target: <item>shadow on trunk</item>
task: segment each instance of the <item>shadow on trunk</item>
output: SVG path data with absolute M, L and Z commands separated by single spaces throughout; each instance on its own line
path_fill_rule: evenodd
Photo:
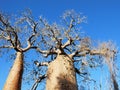
M 56 78 L 58 79 L 58 83 L 60 84 L 59 87 L 56 87 L 57 90 L 77 90 L 76 84 L 71 82 L 70 78 L 68 77 L 70 76 L 60 75 L 61 77 Z

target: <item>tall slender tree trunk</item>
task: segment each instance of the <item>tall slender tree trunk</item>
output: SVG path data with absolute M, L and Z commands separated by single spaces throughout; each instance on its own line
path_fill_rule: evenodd
M 5 84 L 3 90 L 21 90 L 21 82 L 23 70 L 23 53 L 21 52 L 17 52 L 17 55 L 13 65 L 11 69 Z
M 49 67 L 48 65 L 47 77 L 46 86 L 46 90 L 78 90 L 77 84 L 76 81 L 76 76 L 74 67 L 72 59 L 71 59 L 66 55 L 58 55 L 56 59 L 50 63 Z

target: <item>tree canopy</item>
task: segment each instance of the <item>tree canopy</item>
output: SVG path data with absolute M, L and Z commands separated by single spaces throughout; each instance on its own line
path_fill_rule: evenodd
M 33 84 L 33 86 L 31 90 L 36 90 L 37 86 L 41 81 L 43 79 L 47 77 L 45 73 L 46 69 L 47 70 L 44 66 L 48 66 L 51 62 L 55 60 L 57 56 L 62 54 L 67 55 L 72 59 L 75 67 L 75 72 L 76 70 L 78 84 L 79 88 L 90 88 L 88 87 L 84 87 L 81 82 L 87 83 L 87 82 L 91 81 L 97 82 L 93 79 L 89 78 L 92 69 L 100 67 L 105 64 L 106 64 L 109 70 L 111 77 L 111 83 L 110 88 L 115 88 L 113 89 L 118 90 L 118 85 L 116 79 L 115 66 L 115 58 L 118 52 L 115 45 L 110 41 L 106 42 L 94 43 L 89 36 L 84 36 L 81 32 L 81 24 L 87 22 L 86 17 L 78 13 L 77 13 L 73 10 L 68 11 L 70 10 L 64 12 L 60 20 L 62 21 L 50 23 L 45 19 L 43 17 L 39 17 L 38 20 L 34 19 L 30 10 L 26 10 L 28 11 L 23 12 L 16 18 L 10 18 L 13 17 L 6 14 L 0 13 L 0 47 L 1 49 L 5 48 L 9 49 L 13 49 L 16 51 L 25 52 L 31 49 L 35 50 L 36 54 L 40 55 L 42 57 L 47 58 L 49 59 L 44 61 L 38 60 L 34 60 L 35 68 L 36 69 L 32 70 L 32 75 L 37 77 L 33 78 L 35 77 L 32 78 L 38 81 Z M 29 67 L 32 68 L 32 67 L 33 66 Z

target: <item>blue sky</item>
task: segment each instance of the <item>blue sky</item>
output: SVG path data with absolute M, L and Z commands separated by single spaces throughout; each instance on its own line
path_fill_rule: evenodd
M 46 18 L 51 21 L 56 21 L 58 20 L 60 15 L 66 10 L 73 9 L 77 12 L 81 12 L 82 13 L 86 16 L 87 16 L 88 24 L 86 24 L 83 28 L 86 33 L 92 37 L 99 38 L 97 39 L 102 39 L 102 38 L 107 40 L 110 39 L 114 40 L 117 42 L 116 40 L 120 41 L 119 40 L 119 32 L 120 26 L 119 28 L 120 22 L 120 17 L 119 19 L 120 13 L 119 9 L 120 7 L 120 1 L 118 0 L 82 0 L 74 0 L 76 1 L 70 0 L 35 0 L 37 1 L 30 0 L 32 1 L 24 0 L 16 0 L 18 1 L 12 0 L 0 0 L 0 10 L 11 13 L 15 13 L 15 14 L 27 8 L 30 8 L 32 11 L 34 16 L 37 17 L 40 15 L 44 16 Z
M 59 16 L 66 10 L 73 9 L 77 12 L 83 13 L 83 15 L 87 16 L 87 19 L 88 23 L 83 25 L 82 30 L 86 32 L 86 34 L 90 36 L 92 39 L 99 40 L 103 40 L 101 41 L 107 40 L 111 40 L 115 42 L 119 49 L 120 43 L 119 35 L 120 33 L 120 0 L 0 0 L 0 10 L 4 11 L 4 12 L 17 14 L 19 11 L 23 11 L 24 9 L 29 8 L 32 10 L 34 16 L 37 17 L 41 15 L 48 19 L 50 21 L 55 21 L 59 20 Z M 2 90 L 2 87 L 4 83 L 10 67 L 11 62 L 7 62 L 0 59 L 0 82 L 1 80 L 0 86 L 0 90 Z

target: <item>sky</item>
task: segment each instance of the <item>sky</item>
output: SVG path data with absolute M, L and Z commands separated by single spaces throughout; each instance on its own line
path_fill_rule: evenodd
M 55 21 L 59 20 L 59 16 L 66 10 L 74 9 L 76 12 L 80 12 L 81 13 L 87 17 L 87 23 L 83 25 L 82 30 L 93 39 L 96 40 L 100 40 L 104 41 L 111 40 L 115 42 L 119 51 L 120 41 L 119 37 L 120 31 L 120 0 L 0 0 L 0 10 L 4 12 L 16 14 L 19 12 L 24 10 L 28 8 L 31 9 L 32 12 L 35 17 L 39 17 L 41 15 L 46 18 L 49 20 L 47 21 Z M 2 90 L 2 88 L 3 86 L 9 70 L 11 62 L 7 62 L 2 59 L 0 59 L 0 90 Z

